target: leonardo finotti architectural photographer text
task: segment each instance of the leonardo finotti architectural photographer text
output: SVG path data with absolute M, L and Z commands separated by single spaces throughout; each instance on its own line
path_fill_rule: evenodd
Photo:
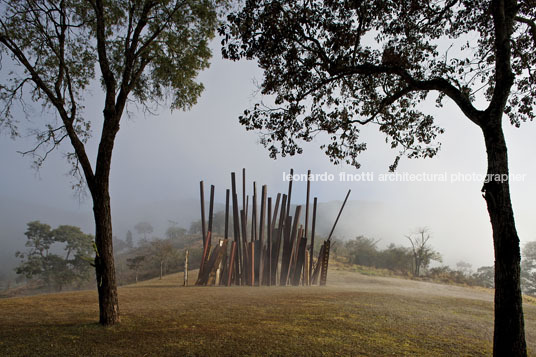
M 508 175 L 492 174 L 466 173 L 459 172 L 453 173 L 444 172 L 440 173 L 412 173 L 406 172 L 384 173 L 376 174 L 373 172 L 367 172 L 353 173 L 341 172 L 336 174 L 325 172 L 321 173 L 303 174 L 292 174 L 283 171 L 283 181 L 307 181 L 307 179 L 314 182 L 408 182 L 444 182 L 448 183 L 467 182 L 522 182 L 526 180 L 528 174 L 512 174 Z

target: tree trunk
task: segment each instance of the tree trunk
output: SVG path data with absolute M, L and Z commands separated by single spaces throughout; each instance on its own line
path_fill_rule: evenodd
M 160 280 L 162 279 L 163 273 L 163 261 L 161 261 L 160 264 Z
M 95 260 L 95 264 L 98 292 L 99 298 L 100 324 L 107 326 L 112 325 L 119 322 L 119 312 L 113 252 L 112 237 L 112 226 L 110 200 L 108 189 L 108 178 L 105 178 L 105 183 L 96 187 L 92 190 L 94 217 L 95 217 L 96 229 L 95 241 L 97 250 Z
M 482 126 L 486 146 L 488 163 L 487 178 L 482 189 L 483 195 L 486 201 L 492 227 L 495 256 L 495 314 L 494 337 L 494 356 L 527 356 L 524 328 L 524 322 L 522 304 L 522 296 L 520 286 L 520 255 L 519 240 L 516 229 L 510 195 L 508 177 L 509 172 L 508 167 L 507 149 L 501 124 L 502 113 L 497 113 L 486 120 Z

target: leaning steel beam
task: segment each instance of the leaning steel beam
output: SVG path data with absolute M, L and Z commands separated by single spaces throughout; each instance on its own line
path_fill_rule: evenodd
M 342 205 L 340 209 L 336 219 L 328 237 L 328 241 L 330 241 L 335 228 L 343 210 L 346 203 L 351 192 L 351 190 L 348 190 L 348 192 Z

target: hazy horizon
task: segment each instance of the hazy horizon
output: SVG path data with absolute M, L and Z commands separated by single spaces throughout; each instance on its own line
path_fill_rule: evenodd
M 253 103 L 255 88 L 253 77 L 260 81 L 262 74 L 253 62 L 233 62 L 221 60 L 217 38 L 213 44 L 214 54 L 211 67 L 199 76 L 206 88 L 197 105 L 187 112 L 160 110 L 156 116 L 146 116 L 133 106 L 128 109 L 132 116 L 124 118 L 115 145 L 110 182 L 114 225 L 121 239 L 126 224 L 136 225 L 138 218 L 129 223 L 119 213 L 134 207 L 144 207 L 162 201 L 191 202 L 190 207 L 177 207 L 177 213 L 186 208 L 199 217 L 199 181 L 204 180 L 206 187 L 215 184 L 217 201 L 224 203 L 224 190 L 230 186 L 230 172 L 235 171 L 241 183 L 241 169 L 246 167 L 249 186 L 254 179 L 258 185 L 267 184 L 269 194 L 286 191 L 288 182 L 283 177 L 292 167 L 296 173 L 305 174 L 309 168 L 315 174 L 334 174 L 335 180 L 312 182 L 312 194 L 322 202 L 342 200 L 347 190 L 352 189 L 351 201 L 378 203 L 377 212 L 368 212 L 370 227 L 359 227 L 357 218 L 345 213 L 341 219 L 341 231 L 348 232 L 347 238 L 363 234 L 390 243 L 406 245 L 403 236 L 418 227 L 428 226 L 433 234 L 432 245 L 443 255 L 445 263 L 452 265 L 461 260 L 472 262 L 473 268 L 494 263 L 490 222 L 480 190 L 483 181 L 451 182 L 452 175 L 480 175 L 486 173 L 486 156 L 481 131 L 450 103 L 439 109 L 428 103 L 425 107 L 447 131 L 440 138 L 442 148 L 436 158 L 423 160 L 401 159 L 397 172 L 401 175 L 419 174 L 447 176 L 446 182 L 381 182 L 379 176 L 386 173 L 397 152 L 390 149 L 374 126 L 363 128 L 361 138 L 368 143 L 368 149 L 359 159 L 363 167 L 358 170 L 345 164 L 333 165 L 319 148 L 322 136 L 305 145 L 303 155 L 272 160 L 259 142 L 258 132 L 248 132 L 238 122 L 237 116 Z M 70 149 L 67 142 L 49 157 L 38 174 L 31 167 L 31 158 L 23 158 L 17 152 L 32 147 L 33 139 L 27 136 L 28 128 L 39 127 L 37 116 L 43 115 L 35 104 L 32 123 L 21 117 L 22 138 L 12 141 L 5 135 L 0 136 L 1 164 L 4 169 L 1 176 L 0 197 L 67 212 L 92 222 L 91 200 L 87 198 L 81 201 L 70 188 L 69 167 L 62 155 Z M 511 182 L 512 199 L 518 231 L 522 244 L 536 239 L 536 228 L 532 220 L 532 204 L 536 196 L 536 169 L 531 160 L 536 154 L 534 140 L 536 129 L 533 123 L 524 123 L 520 130 L 504 124 L 509 149 L 511 174 L 525 175 L 524 180 Z M 87 99 L 85 112 L 88 117 L 101 115 L 100 104 L 102 97 L 99 87 L 95 86 Z M 363 182 L 340 182 L 340 173 L 351 174 L 371 173 L 375 180 Z M 293 203 L 303 203 L 305 199 L 305 182 L 294 185 Z M 99 134 L 95 126 L 94 137 L 88 144 L 88 152 L 93 159 Z M 2 222 L 15 222 L 20 212 L 8 210 Z M 18 231 L 23 234 L 26 228 L 23 224 Z M 171 216 L 171 212 L 161 212 L 162 216 Z M 147 209 L 151 215 L 159 215 L 153 210 Z

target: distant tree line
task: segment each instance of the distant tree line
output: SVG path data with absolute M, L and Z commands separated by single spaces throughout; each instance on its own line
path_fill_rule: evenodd
M 442 263 L 442 256 L 430 244 L 430 232 L 428 228 L 421 228 L 412 234 L 406 235 L 408 246 L 396 245 L 392 243 L 382 250 L 378 246 L 379 240 L 366 237 L 362 235 L 347 241 L 335 239 L 332 248 L 335 258 L 349 264 L 388 270 L 396 275 L 411 276 L 447 283 L 494 287 L 494 266 L 483 266 L 473 271 L 471 264 L 461 261 L 457 263 L 455 269 L 445 265 L 431 267 L 432 262 Z M 27 238 L 26 251 L 15 253 L 21 262 L 16 271 L 20 276 L 30 280 L 36 280 L 49 289 L 61 290 L 67 287 L 72 288 L 80 287 L 90 282 L 93 274 L 91 264 L 95 253 L 93 236 L 83 233 L 79 227 L 63 225 L 53 229 L 48 225 L 38 221 L 28 222 L 25 234 Z M 188 230 L 173 223 L 165 230 L 165 238 L 153 237 L 148 236 L 155 231 L 149 222 L 140 222 L 133 227 L 139 237 L 138 244 L 134 243 L 132 230 L 127 231 L 124 240 L 114 237 L 117 277 L 120 285 L 163 276 L 167 274 L 183 271 L 185 252 L 188 248 L 191 267 L 196 267 L 200 263 L 202 252 L 200 221 L 193 221 Z M 522 252 L 522 287 L 525 294 L 536 295 L 536 241 L 526 243 Z M 214 218 L 214 235 L 223 235 L 224 225 L 223 212 L 217 212 Z M 315 251 L 319 251 L 321 239 L 317 239 Z
M 346 263 L 379 269 L 386 269 L 397 275 L 412 276 L 452 284 L 460 284 L 490 288 L 494 288 L 494 266 L 482 266 L 473 271 L 471 264 L 463 261 L 457 262 L 455 269 L 445 265 L 430 267 L 432 261 L 442 263 L 441 255 L 430 246 L 428 229 L 420 229 L 415 234 L 406 236 L 410 243 L 409 247 L 390 244 L 384 250 L 377 247 L 379 240 L 361 236 L 345 241 L 336 240 L 333 246 L 333 252 L 335 256 Z M 525 244 L 522 254 L 522 289 L 525 294 L 536 296 L 536 240 Z

